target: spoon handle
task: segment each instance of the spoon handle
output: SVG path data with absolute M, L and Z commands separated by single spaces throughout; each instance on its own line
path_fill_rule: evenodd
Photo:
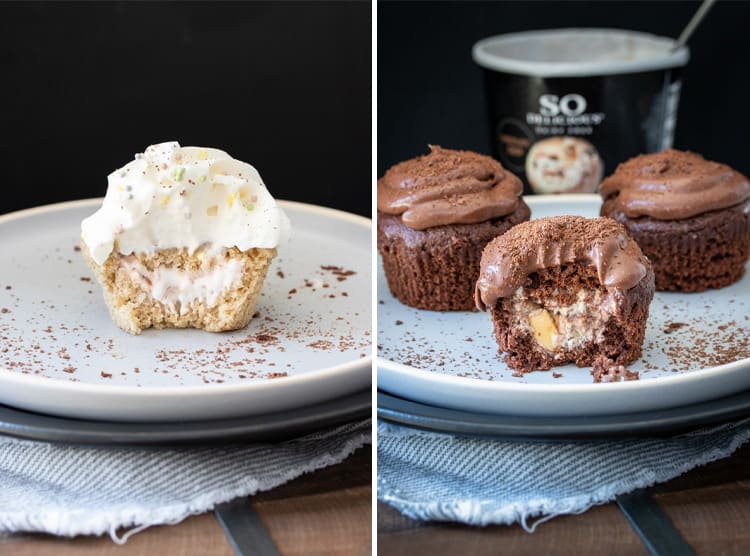
M 689 38 L 708 12 L 715 2 L 715 0 L 704 0 L 701 4 L 680 35 L 677 41 L 671 50 L 675 51 L 684 46 Z

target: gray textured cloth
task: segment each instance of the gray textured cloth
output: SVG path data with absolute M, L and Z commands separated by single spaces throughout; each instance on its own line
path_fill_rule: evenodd
M 220 447 L 130 448 L 78 447 L 35 442 L 0 436 L 0 531 L 37 531 L 66 536 L 109 533 L 115 542 L 122 543 L 132 534 L 152 525 L 176 523 L 191 515 L 202 513 L 225 501 L 273 488 L 305 473 L 343 461 L 356 449 L 371 441 L 371 420 L 342 426 L 278 444 L 257 444 Z M 121 536 L 116 531 L 123 527 L 134 527 Z
M 462 522 L 473 525 L 506 524 L 518 522 L 530 533 L 540 523 L 558 515 L 582 513 L 592 506 L 612 501 L 617 495 L 671 479 L 693 468 L 730 455 L 750 438 L 750 418 L 739 422 L 710 428 L 671 438 L 569 443 L 515 442 L 459 437 L 424 432 L 379 422 L 378 427 L 378 498 L 414 519 Z

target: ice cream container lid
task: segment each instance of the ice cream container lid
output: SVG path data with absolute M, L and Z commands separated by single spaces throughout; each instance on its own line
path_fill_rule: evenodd
M 521 32 L 490 37 L 479 41 L 474 45 L 472 53 L 475 62 L 486 69 L 508 73 L 544 77 L 579 77 L 647 72 L 686 65 L 689 59 L 689 48 L 683 46 L 674 51 L 675 39 L 630 30 L 591 28 L 567 28 Z

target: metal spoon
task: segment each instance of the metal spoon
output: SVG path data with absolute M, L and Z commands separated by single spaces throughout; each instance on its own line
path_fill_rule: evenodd
M 715 2 L 715 0 L 704 0 L 688 23 L 671 49 L 672 53 L 683 47 L 689 38 L 708 12 Z

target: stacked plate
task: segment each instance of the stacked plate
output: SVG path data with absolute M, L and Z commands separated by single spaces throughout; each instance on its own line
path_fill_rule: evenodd
M 435 431 L 509 438 L 568 439 L 661 434 L 672 434 L 750 414 L 750 328 L 750 272 L 731 287 L 696 294 L 656 293 L 650 311 L 642 358 L 628 367 L 641 375 L 638 381 L 594 384 L 589 370 L 571 365 L 515 377 L 498 353 L 488 314 L 464 312 L 450 313 L 415 310 L 400 303 L 390 294 L 381 266 L 378 277 L 378 414 L 381 419 Z M 534 218 L 571 213 L 589 217 L 598 216 L 601 199 L 597 194 L 560 197 L 537 196 L 526 198 Z
M 136 337 L 119 330 L 110 320 L 99 289 L 78 252 L 81 219 L 95 211 L 101 200 L 86 200 L 43 207 L 0 216 L 0 259 L 5 267 L 0 275 L 0 405 L 0 433 L 38 439 L 85 443 L 146 443 L 245 440 L 277 440 L 370 415 L 371 353 L 371 225 L 367 219 L 334 210 L 282 201 L 292 223 L 293 235 L 270 270 L 255 317 L 246 329 L 215 335 L 195 330 L 149 330 Z

